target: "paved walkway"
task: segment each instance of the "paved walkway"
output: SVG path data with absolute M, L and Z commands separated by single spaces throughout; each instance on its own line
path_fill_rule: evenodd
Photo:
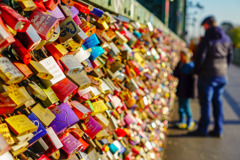
M 177 106 L 173 109 L 172 118 L 169 125 L 168 136 L 165 148 L 163 159 L 166 160 L 240 160 L 240 67 L 232 65 L 229 71 L 229 82 L 226 88 L 224 95 L 224 110 L 225 114 L 224 121 L 224 135 L 222 139 L 207 137 L 208 138 L 198 137 L 190 137 L 186 136 L 186 131 L 173 128 L 171 122 L 178 120 Z M 199 112 L 200 110 L 197 99 L 192 101 L 192 106 L 194 118 L 197 122 L 199 119 Z M 210 124 L 209 130 L 213 129 L 213 124 Z

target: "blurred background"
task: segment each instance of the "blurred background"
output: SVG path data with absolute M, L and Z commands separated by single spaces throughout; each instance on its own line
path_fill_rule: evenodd
M 214 15 L 217 21 L 217 25 L 222 27 L 225 31 L 232 39 L 234 46 L 235 51 L 234 58 L 234 63 L 240 64 L 240 17 L 239 19 L 240 11 L 240 1 L 238 0 L 178 0 L 138 0 L 139 4 L 140 3 L 148 9 L 155 15 L 167 26 L 175 33 L 183 39 L 189 44 L 193 45 L 198 43 L 199 38 L 204 34 L 204 30 L 200 25 L 205 16 Z

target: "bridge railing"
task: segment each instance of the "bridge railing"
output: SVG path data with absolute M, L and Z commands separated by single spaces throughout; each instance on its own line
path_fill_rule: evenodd
M 98 6 L 100 8 L 104 8 L 104 10 L 108 10 L 128 18 L 132 20 L 138 21 L 143 24 L 150 22 L 152 23 L 153 27 L 158 28 L 160 28 L 164 33 L 173 37 L 173 38 L 183 42 L 185 42 L 173 32 L 158 19 L 160 18 L 158 18 L 147 9 L 138 2 L 135 0 L 85 0 L 85 2 L 93 4 L 96 6 Z

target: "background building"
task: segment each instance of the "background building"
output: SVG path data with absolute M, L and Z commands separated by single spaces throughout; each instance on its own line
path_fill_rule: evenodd
M 185 35 L 186 15 L 186 0 L 136 0 L 148 9 L 154 14 L 167 26 L 174 32 L 182 38 L 184 39 Z

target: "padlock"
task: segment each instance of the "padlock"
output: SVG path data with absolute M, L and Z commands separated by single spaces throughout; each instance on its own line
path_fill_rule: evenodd
M 8 95 L 6 95 L 0 94 L 0 115 L 5 114 L 9 114 L 13 113 L 14 109 L 15 109 L 16 105 Z
M 86 60 L 81 63 L 83 64 L 85 68 L 84 69 L 87 73 L 91 73 L 89 72 L 93 71 L 93 66 L 90 60 L 88 59 L 84 59 Z
M 15 143 L 14 147 L 15 146 L 19 146 L 17 145 L 24 143 L 28 141 L 32 138 L 33 138 L 34 134 L 33 136 L 33 133 L 27 133 L 29 134 L 25 134 L 20 136 L 13 136 Z M 17 150 L 19 149 L 15 149 L 15 151 Z
M 100 78 L 104 77 L 104 75 L 101 69 L 102 68 L 98 68 L 94 69 L 91 73 L 91 75 L 92 75 L 96 77 Z
M 100 18 L 102 17 L 104 12 L 103 11 L 103 10 L 97 8 L 92 6 L 93 7 L 89 7 L 90 9 L 90 14 Z
M 102 55 L 105 51 L 102 47 L 98 46 L 93 46 L 95 47 L 91 47 L 91 51 L 92 49 L 90 59 L 93 60 L 95 60 L 97 57 Z
M 53 77 L 52 79 L 47 80 L 41 79 L 41 80 L 44 84 L 46 87 L 47 88 L 51 87 L 52 85 L 57 83 L 62 80 L 66 77 L 56 62 L 52 56 L 49 57 L 44 59 L 39 62 L 41 65 L 45 66 L 45 67 L 48 71 Z
M 90 10 L 87 5 L 82 2 L 79 1 L 79 2 L 74 1 L 74 7 L 76 7 L 79 11 L 83 13 L 88 14 L 90 13 Z
M 48 108 L 43 108 L 39 103 L 35 105 L 31 110 L 34 114 L 41 122 L 45 127 L 48 127 L 50 124 L 56 117 Z
M 17 106 L 18 107 L 19 107 L 25 104 L 28 100 L 26 96 L 21 93 L 23 92 L 20 92 L 19 87 L 16 85 L 11 85 L 6 87 L 8 92 L 8 96 L 12 99 Z
M 47 42 L 46 44 L 49 44 L 54 42 L 57 41 L 58 37 L 59 39 L 60 32 L 60 28 L 58 25 L 53 34 Z
M 114 20 L 114 17 L 108 12 L 104 12 L 103 14 L 106 18 L 106 22 L 112 24 L 117 22 L 115 18 Z
M 76 24 L 72 18 L 73 17 L 68 16 L 70 17 L 68 17 L 63 21 L 60 23 L 60 34 L 59 38 L 61 42 L 64 42 L 69 39 L 73 37 L 78 33 L 80 32 L 80 30 L 78 26 Z
M 80 19 L 82 23 L 80 26 L 80 27 L 85 33 L 88 37 L 89 37 L 96 32 L 96 26 L 93 25 L 82 18 Z
M 88 143 L 84 141 L 82 137 L 83 137 L 84 132 L 79 128 L 70 128 L 66 131 L 72 134 L 70 135 L 73 135 L 81 144 L 78 149 L 78 151 L 84 152 L 82 151 L 86 150 L 89 145 Z
M 31 24 L 30 24 L 27 30 L 25 31 L 27 32 L 19 32 L 17 35 L 17 37 L 21 42 L 25 48 L 29 51 L 31 51 L 35 49 L 40 43 L 42 39 L 40 37 L 36 31 Z
M 91 115 L 95 115 L 99 113 L 101 113 L 107 110 L 108 108 L 105 103 L 101 100 L 97 101 L 92 103 L 92 104 L 94 111 Z
M 30 69 L 35 73 L 33 74 L 36 74 L 39 78 L 47 80 L 53 79 L 53 75 L 44 67 L 45 66 L 40 63 L 32 60 L 31 60 L 29 64 Z
M 35 104 L 36 102 L 35 101 L 28 92 L 24 86 L 21 87 L 20 88 L 19 86 L 18 91 L 22 93 L 21 94 L 25 96 L 27 100 L 27 101 L 24 103 L 25 107 L 29 107 Z
M 55 17 L 59 19 L 59 21 L 61 21 L 65 19 L 65 17 L 58 6 L 53 10 L 51 11 L 52 10 L 48 10 L 49 13 Z
M 115 31 L 117 42 L 118 44 L 123 45 L 123 44 L 128 42 L 128 39 L 122 35 L 119 31 Z
M 74 153 L 75 155 L 75 153 L 81 145 L 81 144 L 74 136 L 67 132 L 60 137 L 59 138 L 63 145 L 62 149 L 64 152 L 64 156 L 67 158 L 71 157 Z
M 24 63 L 25 64 L 29 64 L 31 60 L 31 56 L 29 52 L 27 50 L 21 43 L 17 38 L 14 43 L 12 45 L 12 50 L 13 48 L 12 52 L 16 52 L 16 53 L 21 59 Z
M 83 44 L 88 37 L 84 31 L 79 27 L 79 31 L 80 30 L 74 37 L 72 37 L 74 41 L 80 44 L 80 45 Z
M 136 119 L 134 117 L 131 113 L 127 113 L 124 118 L 124 120 L 128 126 L 134 123 L 136 123 Z
M 47 133 L 47 136 L 43 137 L 44 142 L 47 144 L 48 148 L 45 152 L 46 156 L 48 156 L 48 157 L 58 150 L 59 149 L 63 147 L 63 145 L 59 139 L 57 135 L 51 127 L 50 127 L 46 129 Z
M 80 30 L 78 26 L 76 24 L 71 16 L 69 16 L 69 15 L 66 11 L 66 10 L 70 12 L 71 13 L 67 7 L 64 8 L 64 7 L 59 4 L 59 7 L 60 9 L 63 13 L 66 18 L 65 20 L 61 21 L 60 25 L 59 23 L 60 29 L 60 33 L 59 40 L 62 42 L 64 42 L 69 39 L 73 37 L 78 33 L 80 32 Z
M 68 54 L 74 54 L 78 52 L 80 50 L 81 46 L 81 45 L 73 40 L 69 40 L 71 41 L 68 41 L 68 45 L 67 49 L 71 52 Z
M 28 78 L 32 76 L 33 74 L 33 73 L 27 65 L 23 63 L 15 61 L 15 62 L 12 63 L 16 66 L 16 67 L 24 76 L 23 80 Z
M 75 113 L 73 111 L 68 104 L 69 103 L 63 103 L 57 106 L 51 107 L 49 108 L 51 111 L 56 117 L 49 126 L 53 128 L 53 130 L 57 133 L 55 134 L 59 134 L 61 133 L 69 127 L 75 124 L 79 121 L 79 119 Z
M 48 40 L 52 35 L 59 24 L 59 23 L 58 19 L 53 16 L 50 15 L 46 13 L 41 11 L 42 10 L 35 9 L 31 15 L 30 15 L 28 19 L 30 20 L 34 28 L 39 35 L 43 40 Z
M 96 135 L 102 128 L 102 127 L 94 118 L 90 116 L 88 119 L 86 119 L 84 123 L 86 127 L 86 131 L 85 129 L 84 131 L 92 140 Z
M 124 27 L 123 27 L 121 32 L 120 33 L 124 35 L 129 41 L 133 35 L 131 32 Z
M 62 0 L 63 4 L 65 4 L 67 6 L 73 6 L 74 4 L 73 0 Z
M 37 9 L 38 9 L 44 12 L 47 12 L 47 8 L 46 10 L 44 3 L 43 4 L 43 0 L 34 0 L 34 2 L 37 7 Z
M 4 80 L 6 84 L 10 84 L 17 83 L 21 82 L 23 80 L 24 76 L 11 62 L 8 58 L 4 57 L 0 57 L 0 77 Z
M 38 86 L 34 81 L 30 81 L 28 84 L 27 89 L 32 94 L 41 100 L 43 100 L 43 101 L 47 99 L 47 96 L 43 90 L 43 89 Z
M 57 7 L 60 2 L 60 0 L 47 0 L 49 1 L 44 1 L 44 4 L 46 8 L 47 9 L 52 11 L 53 10 Z
M 49 52 L 56 60 L 61 60 L 59 59 L 68 53 L 68 50 L 65 48 L 64 48 L 62 44 L 58 44 L 55 42 L 53 42 L 53 43 L 45 45 L 45 47 Z
M 73 107 L 72 110 L 73 108 L 73 110 L 80 120 L 83 120 L 89 117 L 92 112 L 92 111 L 87 108 L 83 105 L 77 101 L 72 101 L 70 102 Z
M 11 153 L 15 157 L 19 156 L 21 154 L 27 151 L 27 146 L 26 147 L 27 143 L 25 143 L 24 145 L 20 146 L 20 149 L 15 151 L 11 150 Z M 24 146 L 25 145 L 25 146 Z
M 99 132 L 97 134 L 95 138 L 97 140 L 105 139 L 109 137 L 111 135 L 105 130 L 106 129 L 102 130 Z
M 132 35 L 128 42 L 128 44 L 130 47 L 134 47 L 136 44 L 138 40 L 134 35 Z
M 45 89 L 43 89 L 43 90 L 47 96 L 47 99 L 43 101 L 41 101 L 42 103 L 45 107 L 49 107 L 49 106 L 53 105 L 59 101 L 59 99 L 50 86 L 49 88 Z
M 8 145 L 13 145 L 15 142 L 10 132 L 7 124 L 6 123 L 2 123 L 2 120 L 0 120 L 0 133 L 6 141 Z
M 79 12 L 77 8 L 76 10 L 76 7 L 72 6 L 67 6 L 70 11 L 71 11 L 72 15 L 71 16 L 78 27 L 81 23 L 82 23 L 79 17 L 78 16 Z
M 14 159 L 10 152 L 6 151 L 8 152 L 6 152 L 0 156 L 0 160 L 14 160 Z
M 20 6 L 23 10 L 24 11 L 32 11 L 36 9 L 37 7 L 35 3 L 34 4 L 33 0 L 26 0 L 22 1 L 18 1 L 18 2 Z
M 17 115 L 5 118 L 6 123 L 8 124 L 10 128 L 14 133 L 15 135 L 19 136 L 29 133 L 31 133 L 37 130 L 37 128 L 25 115 L 21 114 L 19 115 Z
M 1 17 L 0 18 L 0 32 L 1 30 L 0 35 L 0 47 L 3 48 L 4 48 L 13 43 L 15 40 L 12 35 L 8 30 L 6 26 Z
M 73 55 L 66 55 L 59 60 L 62 62 L 64 68 L 65 68 L 64 72 L 65 71 L 64 73 L 67 75 L 77 74 L 81 72 L 83 70 L 83 66 L 80 62 L 79 64 L 79 61 L 75 59 Z
M 25 32 L 30 24 L 30 21 L 25 18 L 22 16 L 9 6 L 2 3 L 0 5 L 0 12 L 1 10 L 0 14 L 3 19 L 5 23 L 15 30 L 19 32 Z
M 104 130 L 109 124 L 109 120 L 101 113 L 97 113 L 99 114 L 94 115 L 94 117 L 93 117 L 103 128 Z
M 83 49 L 86 50 L 92 47 L 97 46 L 100 42 L 97 37 L 95 33 L 93 34 L 88 38 L 86 40 L 83 44 Z
M 14 156 L 18 156 L 19 154 L 23 153 L 22 147 L 23 148 L 28 148 L 26 147 L 30 144 L 28 142 L 25 142 L 11 146 L 11 152 Z
M 79 61 L 81 63 L 90 57 L 90 53 L 89 50 L 84 50 L 83 48 L 79 48 L 81 49 L 74 55 L 75 59 Z
M 84 71 L 79 72 L 81 73 L 71 74 L 67 76 L 74 84 L 78 86 L 80 90 L 83 89 L 84 89 L 90 86 L 91 84 L 91 82 L 88 77 L 85 71 L 83 70 Z
M 37 126 L 38 129 L 31 134 L 33 134 L 33 138 L 32 138 L 29 140 L 28 141 L 30 145 L 35 142 L 42 137 L 47 134 L 47 132 L 44 127 L 34 113 L 30 113 L 28 109 L 26 108 L 25 110 L 28 116 L 27 117 L 31 120 L 33 124 Z
M 2 135 L 0 133 L 0 144 L 1 142 L 0 151 L 0 156 L 4 154 L 5 153 L 10 150 L 10 148 L 8 144 Z
M 73 82 L 72 83 L 69 79 L 65 78 L 64 79 L 55 84 L 51 86 L 52 89 L 55 93 L 61 102 L 65 102 L 77 93 L 78 89 L 78 88 Z

